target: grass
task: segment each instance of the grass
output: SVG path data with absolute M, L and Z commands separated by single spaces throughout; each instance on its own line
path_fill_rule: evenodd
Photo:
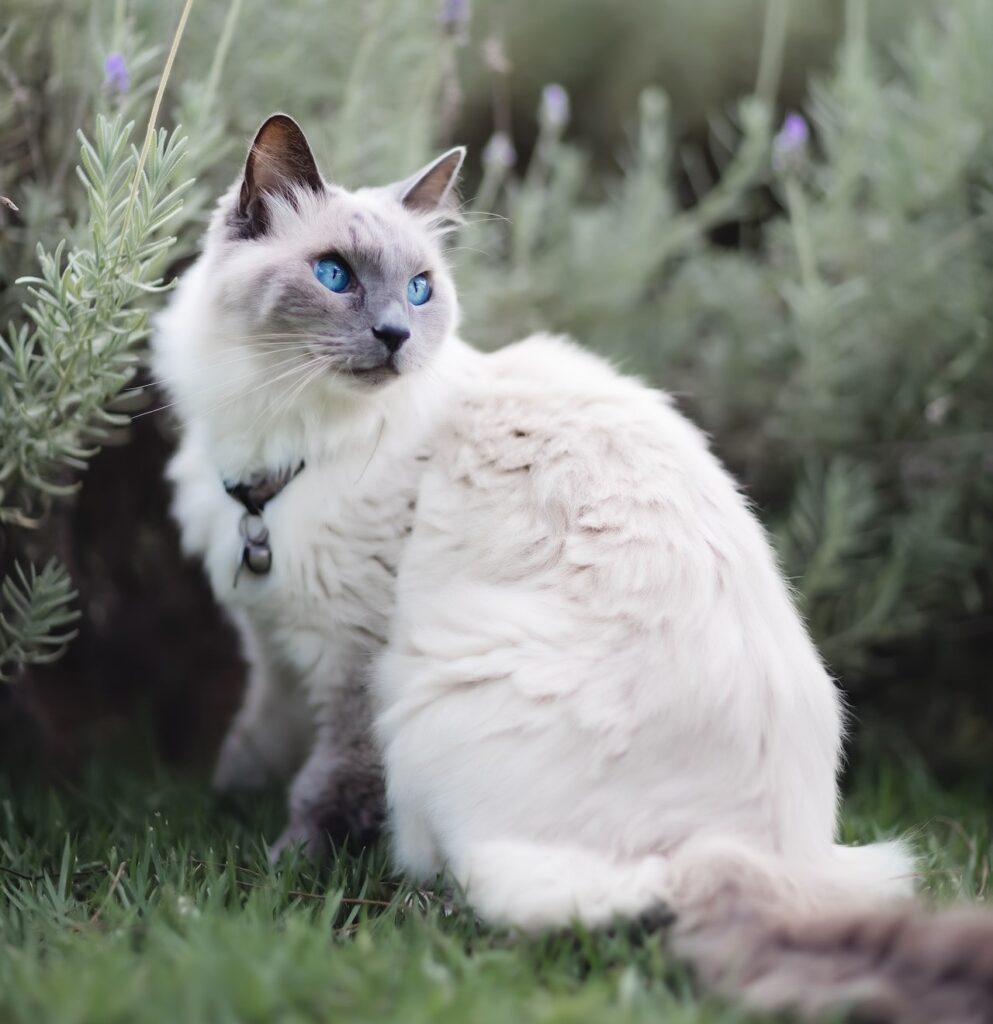
M 615 934 L 591 934 L 578 930 L 534 940 L 480 927 L 470 913 L 433 892 L 413 889 L 391 876 L 383 848 L 343 855 L 322 870 L 296 860 L 275 871 L 268 866 L 263 837 L 277 834 L 281 806 L 275 796 L 240 806 L 216 804 L 200 780 L 171 778 L 159 771 L 135 775 L 97 766 L 76 786 L 57 790 L 39 783 L 16 783 L 12 770 L 0 776 L 0 1023 L 60 1024 L 310 1023 L 315 1021 L 490 1022 L 739 1022 L 759 1020 L 723 1003 L 700 998 L 688 973 L 667 959 L 659 937 L 631 929 Z M 993 839 L 985 805 L 974 794 L 942 792 L 917 767 L 863 773 L 846 807 L 845 838 L 859 841 L 910 830 L 922 860 L 925 888 L 940 899 L 987 896 Z

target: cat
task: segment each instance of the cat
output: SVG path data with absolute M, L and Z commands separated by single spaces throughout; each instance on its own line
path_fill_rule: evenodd
M 201 255 L 158 322 L 154 360 L 177 405 L 182 440 L 169 469 L 184 548 L 204 561 L 215 592 L 241 629 L 251 674 L 245 701 L 222 747 L 215 778 L 217 786 L 255 785 L 293 773 L 287 829 L 271 849 L 275 857 L 292 844 L 318 855 L 328 835 L 372 836 L 386 811 L 394 864 L 411 878 L 428 883 L 446 871 L 484 921 L 532 930 L 654 916 L 708 984 L 742 993 L 756 1006 L 815 1008 L 858 997 L 877 1010 L 910 993 L 940 957 L 899 953 L 935 922 L 898 904 L 911 893 L 915 862 L 901 841 L 846 848 L 836 843 L 839 769 L 844 727 L 842 701 L 800 619 L 760 524 L 701 433 L 669 400 L 565 339 L 541 334 L 483 356 L 458 340 L 458 302 L 444 251 L 444 234 L 458 215 L 455 187 L 465 151 L 452 149 L 401 183 L 351 192 L 323 180 L 301 129 L 286 115 L 274 115 L 258 130 L 241 177 L 217 205 Z M 910 1008 L 968 1007 L 977 996 L 971 922 L 946 918 L 943 975 Z

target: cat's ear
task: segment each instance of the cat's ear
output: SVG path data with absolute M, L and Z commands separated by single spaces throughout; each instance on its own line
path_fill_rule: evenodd
M 466 155 L 466 147 L 457 147 L 448 151 L 407 179 L 394 186 L 402 204 L 413 211 L 430 214 L 440 212 L 453 217 L 457 216 L 459 201 L 456 185 L 459 173 Z
M 269 117 L 260 128 L 250 149 L 238 198 L 237 212 L 241 233 L 249 238 L 264 234 L 268 227 L 268 212 L 265 200 L 267 195 L 282 195 L 292 200 L 295 187 L 307 187 L 316 192 L 324 191 L 324 183 L 304 133 L 296 122 L 288 115 L 276 113 Z

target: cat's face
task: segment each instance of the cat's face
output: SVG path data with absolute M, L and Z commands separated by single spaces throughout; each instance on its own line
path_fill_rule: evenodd
M 458 312 L 454 286 L 441 247 L 444 225 L 451 220 L 455 182 L 465 151 L 454 149 L 402 183 L 352 192 L 326 183 L 318 172 L 306 140 L 296 123 L 283 115 L 275 115 L 263 125 L 251 149 L 243 178 L 221 203 L 208 240 L 219 328 L 229 342 L 255 347 L 258 357 L 271 366 L 272 379 L 333 383 L 351 389 L 381 388 L 399 376 L 425 367 L 456 325 Z

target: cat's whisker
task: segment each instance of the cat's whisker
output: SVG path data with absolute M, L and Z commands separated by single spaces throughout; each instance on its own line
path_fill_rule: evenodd
M 253 367 L 248 373 L 240 375 L 224 382 L 226 393 L 234 391 L 233 397 L 237 397 L 239 386 L 244 382 L 251 380 L 261 372 L 272 371 L 293 362 L 299 362 L 299 353 L 294 353 L 288 357 L 273 364 Z M 133 415 L 130 419 L 135 420 L 152 414 L 162 412 L 174 407 L 178 402 L 173 401 Z M 187 400 L 201 397 L 216 389 L 216 385 L 210 384 L 190 392 L 184 396 Z M 216 407 L 212 407 L 205 410 L 204 415 L 213 412 Z M 257 390 L 253 388 L 244 394 L 250 394 Z
M 466 211 L 463 215 L 464 225 L 471 226 L 475 224 L 494 221 L 498 221 L 510 224 L 511 222 L 509 217 L 490 211 Z
M 278 335 L 230 335 L 222 339 L 214 339 L 222 342 L 224 346 L 215 351 L 196 355 L 196 365 L 198 369 L 206 369 L 225 364 L 229 361 L 238 361 L 252 358 L 260 353 L 301 350 L 312 346 L 313 341 L 318 340 L 316 335 L 299 336 L 310 340 L 299 340 L 293 335 L 289 341 L 279 340 L 282 336 Z M 144 384 L 122 390 L 136 390 L 144 386 L 166 382 L 172 378 L 164 376 L 150 380 Z
M 474 247 L 461 245 L 459 246 L 454 246 L 446 247 L 443 251 L 445 256 L 458 252 L 470 252 L 487 257 L 491 255 L 489 251 Z
M 287 370 L 273 378 L 267 378 L 258 385 L 245 391 L 238 392 L 205 411 L 204 415 L 212 414 L 228 406 L 236 400 L 248 398 L 267 387 L 273 387 L 281 381 L 305 370 L 310 366 L 309 362 L 298 362 L 297 365 L 292 366 Z
M 289 345 L 282 343 L 266 343 L 260 354 L 258 346 L 237 351 L 227 350 L 222 353 L 217 353 L 218 359 L 199 359 L 196 364 L 196 370 L 200 372 L 231 366 L 264 356 L 276 354 L 307 351 L 313 347 L 304 343 Z M 181 378 L 164 376 L 149 380 L 141 384 L 122 389 L 120 394 L 127 394 L 172 383 Z
M 330 367 L 330 361 L 326 358 L 315 361 L 314 370 L 312 371 L 285 400 L 284 407 L 288 409 L 299 396 L 316 380 L 329 371 Z
M 276 422 L 285 410 L 289 409 L 297 396 L 327 368 L 327 357 L 321 357 L 311 362 L 303 365 L 303 370 L 308 372 L 303 373 L 300 380 L 291 380 L 290 383 L 270 406 L 262 422 L 258 425 L 261 432 L 267 430 L 270 424 Z

